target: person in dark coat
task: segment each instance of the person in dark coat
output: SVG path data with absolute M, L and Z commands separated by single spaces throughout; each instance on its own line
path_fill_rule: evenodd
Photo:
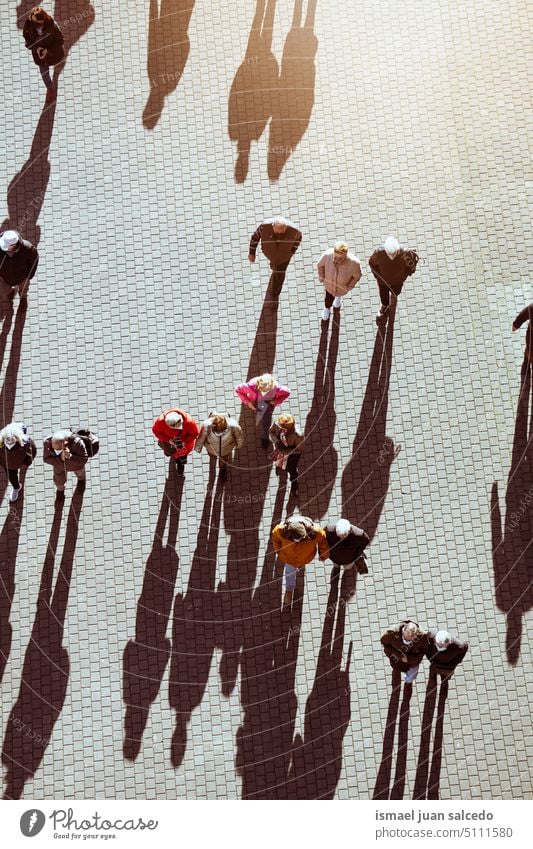
M 86 476 L 85 466 L 88 460 L 87 450 L 85 444 L 81 438 L 69 430 L 63 430 L 56 432 L 44 440 L 43 449 L 43 461 L 53 466 L 53 478 L 57 489 L 56 498 L 61 501 L 64 497 L 64 493 L 68 472 L 73 471 L 78 479 L 78 489 L 84 489 Z
M 301 244 L 302 234 L 297 226 L 283 217 L 279 216 L 267 220 L 258 226 L 250 238 L 249 255 L 249 261 L 253 264 L 256 260 L 256 253 L 259 243 L 264 254 L 269 259 L 272 272 L 269 283 L 273 299 L 279 298 L 285 278 L 289 263 Z
M 389 629 L 382 635 L 381 640 L 385 653 L 389 660 L 393 669 L 403 673 L 405 684 L 411 684 L 418 674 L 419 666 L 425 655 L 429 645 L 429 640 L 427 632 L 422 631 L 417 624 L 411 620 L 404 620 L 397 627 Z
M 59 64 L 65 57 L 64 46 L 64 37 L 60 28 L 53 18 L 42 7 L 38 6 L 32 9 L 23 27 L 23 34 L 26 48 L 31 50 L 34 61 L 38 66 L 47 90 L 46 102 L 52 102 L 56 97 L 56 88 L 50 75 L 50 67 Z
M 525 373 L 529 369 L 531 369 L 533 362 L 533 301 L 521 311 L 516 317 L 513 323 L 512 328 L 513 332 L 517 331 L 527 320 L 528 324 L 526 334 L 526 345 L 524 355 L 524 359 L 522 367 L 522 372 Z
M 0 299 L 4 301 L 13 301 L 17 285 L 20 297 L 25 299 L 27 292 L 27 284 L 34 276 L 38 267 L 39 257 L 38 251 L 30 242 L 23 239 L 16 230 L 6 230 L 0 236 Z
M 430 662 L 431 667 L 431 671 L 434 675 L 440 674 L 443 680 L 450 678 L 458 665 L 462 662 L 469 648 L 468 643 L 463 643 L 451 637 L 450 633 L 445 630 L 434 631 L 428 631 L 428 637 L 429 643 L 426 655 Z
M 372 272 L 377 281 L 380 295 L 381 307 L 376 317 L 377 322 L 386 318 L 389 309 L 391 292 L 395 299 L 401 293 L 405 279 L 415 273 L 418 261 L 418 255 L 416 251 L 407 249 L 400 245 L 396 238 L 389 236 L 385 241 L 382 247 L 376 249 L 368 260 Z
M 269 436 L 274 447 L 273 458 L 278 468 L 286 470 L 291 482 L 291 495 L 295 495 L 298 491 L 298 465 L 304 446 L 304 436 L 296 426 L 296 421 L 294 417 L 288 414 L 279 416 L 276 422 L 272 424 L 269 430 Z
M 329 524 L 324 528 L 330 552 L 330 558 L 337 568 L 333 570 L 332 577 L 340 572 L 340 566 L 343 566 L 345 571 L 351 571 L 355 565 L 360 574 L 368 574 L 368 569 L 364 556 L 364 551 L 370 541 L 369 536 L 361 529 L 344 519 L 340 519 L 336 524 Z
M 13 502 L 18 499 L 22 486 L 19 476 L 19 470 L 29 467 L 32 463 L 37 453 L 35 442 L 28 436 L 23 425 L 16 423 L 12 423 L 0 430 L 0 465 L 6 469 L 12 489 L 8 501 Z

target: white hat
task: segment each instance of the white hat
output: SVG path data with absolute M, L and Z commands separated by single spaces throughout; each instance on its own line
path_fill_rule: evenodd
M 6 252 L 8 248 L 18 243 L 19 239 L 19 235 L 16 231 L 12 230 L 8 230 L 0 235 L 0 249 Z
M 400 247 L 398 240 L 394 237 L 388 236 L 385 241 L 383 246 L 386 252 L 389 256 L 396 254 Z

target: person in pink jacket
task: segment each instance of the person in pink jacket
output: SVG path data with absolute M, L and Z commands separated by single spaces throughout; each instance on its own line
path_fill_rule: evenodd
M 280 385 L 273 375 L 267 373 L 253 378 L 246 383 L 240 384 L 235 388 L 235 392 L 242 402 L 256 413 L 256 425 L 259 429 L 262 447 L 266 449 L 270 446 L 269 433 L 274 408 L 279 405 L 291 395 L 291 390 L 284 386 Z

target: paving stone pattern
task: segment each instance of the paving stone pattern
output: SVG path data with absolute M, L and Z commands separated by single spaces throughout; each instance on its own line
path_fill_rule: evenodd
M 60 0 L 52 11 L 66 33 L 69 53 L 56 104 L 44 110 L 44 88 L 17 26 L 17 17 L 31 6 L 2 0 L 5 144 L 0 173 L 7 196 L 2 215 L 40 245 L 41 262 L 25 314 L 19 309 L 2 331 L 2 423 L 23 419 L 38 440 L 61 425 L 91 425 L 102 441 L 101 453 L 89 466 L 86 494 L 74 496 L 70 480 L 64 509 L 55 511 L 53 481 L 40 456 L 27 474 L 25 495 L 10 512 L 6 493 L 1 532 L 2 645 L 1 730 L 5 795 L 29 798 L 372 798 L 381 779 L 381 797 L 531 798 L 531 650 L 527 635 L 531 597 L 531 467 L 527 465 L 529 396 L 519 391 L 524 332 L 511 334 L 511 319 L 532 297 L 526 266 L 532 247 L 524 191 L 527 169 L 527 8 L 519 2 L 391 0 L 361 3 L 233 0 L 164 0 L 135 4 L 131 16 L 111 3 Z M 292 613 L 280 614 L 281 571 L 268 544 L 270 527 L 295 506 L 257 443 L 252 413 L 238 408 L 233 385 L 271 368 L 294 392 L 282 409 L 295 413 L 307 436 L 298 507 L 320 521 L 344 514 L 370 532 L 369 575 L 330 586 L 331 563 L 307 567 Z M 208 457 L 194 455 L 182 484 L 171 476 L 149 430 L 154 417 L 176 402 L 201 420 L 214 406 L 239 416 L 247 434 L 226 487 L 210 483 Z M 429 690 L 426 665 L 409 695 L 394 691 L 379 641 L 383 629 L 409 615 L 425 627 L 446 625 L 472 647 L 443 696 Z M 247 259 L 249 235 L 262 218 L 281 211 L 299 224 L 305 236 L 285 281 L 278 312 L 262 304 L 270 269 L 261 255 L 253 274 Z M 389 232 L 418 249 L 425 261 L 403 289 L 394 322 L 379 332 L 374 321 L 379 296 L 365 259 Z M 321 325 L 322 294 L 313 262 L 339 236 L 364 260 L 364 278 L 326 330 Z

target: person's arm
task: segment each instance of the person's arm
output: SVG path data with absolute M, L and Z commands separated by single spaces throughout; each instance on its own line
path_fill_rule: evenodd
M 382 635 L 381 640 L 386 656 L 395 660 L 396 661 L 400 660 L 404 656 L 403 652 L 402 652 L 392 645 L 392 641 L 396 635 L 396 631 L 389 629 Z
M 239 450 L 244 444 L 244 433 L 240 425 L 236 424 L 233 427 L 233 433 L 236 445 Z
M 362 275 L 362 271 L 361 266 L 359 261 L 357 260 L 355 264 L 354 265 L 354 269 L 352 277 L 352 281 L 354 286 L 360 281 Z
M 28 280 L 31 280 L 35 275 L 39 262 L 39 254 L 37 250 L 34 246 L 31 246 L 31 255 L 29 258 L 28 267 L 29 265 Z
M 75 437 L 68 446 L 70 451 L 71 455 L 77 457 L 86 461 L 88 460 L 88 455 L 86 447 L 84 442 L 80 437 Z
M 249 251 L 249 258 L 252 262 L 255 260 L 257 248 L 261 238 L 262 224 L 260 224 L 254 232 L 250 238 Z
M 273 400 L 273 406 L 279 405 L 289 398 L 291 394 L 291 390 L 285 386 L 279 385 L 276 390 L 275 396 Z
M 296 233 L 295 237 L 291 251 L 291 255 L 294 255 L 300 246 L 302 239 L 302 235 L 301 231 L 297 230 L 296 229 Z
M 46 440 L 43 444 L 43 462 L 44 462 L 53 466 L 63 467 L 64 463 L 61 457 L 57 455 L 52 447 L 51 442 L 46 442 Z
M 283 451 L 284 447 L 279 439 L 278 433 L 278 429 L 275 423 L 270 426 L 269 431 L 269 437 L 273 445 L 276 450 Z
M 330 554 L 329 547 L 325 531 L 319 526 L 315 526 L 315 529 L 317 537 L 317 545 L 319 554 L 319 558 L 322 562 L 328 559 Z
M 204 446 L 207 435 L 207 431 L 205 425 L 202 425 L 198 438 L 196 441 L 194 448 L 199 454 Z
M 374 252 L 369 259 L 368 262 L 371 269 L 372 273 L 377 280 L 381 280 L 381 277 L 378 256 L 378 251 L 374 251 Z
M 184 456 L 190 453 L 193 449 L 200 430 L 195 420 L 189 419 L 189 421 L 185 421 L 182 433 L 181 440 L 184 443 L 182 448 L 177 449 L 177 456 Z
M 533 303 L 531 303 L 518 313 L 514 321 L 512 327 L 513 331 L 518 329 L 528 320 L 533 321 Z
M 54 21 L 54 40 L 59 43 L 63 44 L 64 42 L 64 36 L 61 29 L 59 25 Z
M 257 394 L 251 387 L 248 383 L 243 383 L 235 387 L 235 392 L 243 404 L 249 407 L 250 409 L 255 410 L 256 406 Z
M 27 466 L 31 465 L 37 454 L 37 448 L 35 443 L 33 439 L 29 438 L 28 442 L 26 444 L 25 448 L 26 452 L 25 463 Z
M 276 553 L 279 553 L 283 545 L 283 538 L 281 535 L 282 525 L 277 525 L 273 530 L 271 536 L 272 542 Z
M 164 420 L 159 417 L 153 422 L 152 428 L 152 432 L 157 439 L 161 442 L 168 443 L 169 439 L 168 435 L 164 429 Z

